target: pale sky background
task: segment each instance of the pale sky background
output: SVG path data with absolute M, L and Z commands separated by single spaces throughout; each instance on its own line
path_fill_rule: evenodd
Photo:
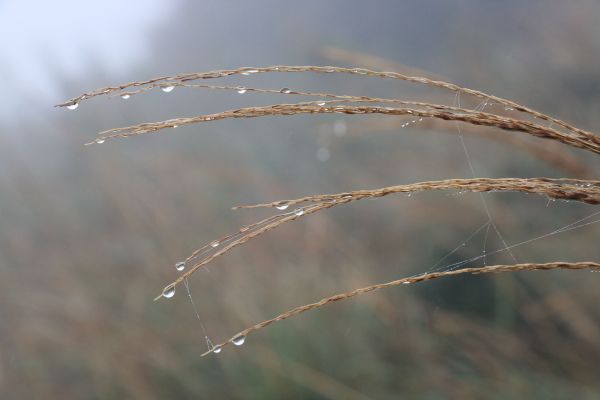
M 0 0 L 0 74 L 5 93 L 20 93 L 24 95 L 4 96 L 0 110 L 0 118 L 9 119 L 17 110 L 22 108 L 31 96 L 24 92 L 35 90 L 35 99 L 40 104 L 57 100 L 58 88 L 52 78 L 58 70 L 63 75 L 76 77 L 84 74 L 91 55 L 102 64 L 97 67 L 110 73 L 118 73 L 127 69 L 147 55 L 148 49 L 146 35 L 156 25 L 169 18 L 169 11 L 177 6 L 177 1 L 157 0 L 131 1 L 107 0 L 94 2 L 71 0 L 42 1 L 38 0 Z M 47 65 L 53 65 L 53 71 L 47 71 Z

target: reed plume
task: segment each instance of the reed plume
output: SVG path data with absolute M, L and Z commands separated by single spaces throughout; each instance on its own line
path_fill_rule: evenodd
M 142 135 L 185 125 L 234 118 L 253 118 L 267 116 L 285 116 L 309 114 L 379 115 L 411 117 L 412 122 L 427 120 L 463 123 L 473 128 L 484 127 L 520 133 L 600 154 L 600 137 L 566 122 L 512 101 L 451 83 L 436 77 L 411 76 L 395 72 L 381 72 L 370 69 L 327 66 L 271 66 L 267 67 L 251 67 L 167 76 L 102 88 L 85 93 L 57 105 L 61 107 L 71 107 L 91 98 L 104 95 L 130 97 L 154 89 L 161 88 L 169 91 L 177 87 L 245 92 L 276 93 L 292 96 L 319 97 L 319 100 L 232 109 L 216 113 L 139 124 L 102 131 L 96 139 L 88 144 L 102 143 L 110 139 Z M 593 205 L 600 205 L 600 181 L 589 179 L 509 178 L 475 178 L 469 179 L 450 179 L 391 186 L 378 189 L 352 191 L 335 194 L 323 194 L 259 204 L 233 207 L 242 208 L 273 207 L 282 212 L 241 228 L 237 232 L 212 241 L 193 252 L 183 263 L 192 265 L 175 280 L 166 286 L 156 299 L 172 296 L 177 285 L 186 281 L 195 272 L 232 249 L 284 224 L 320 211 L 357 200 L 378 198 L 394 194 L 438 190 L 455 190 L 477 192 L 512 191 L 542 195 L 552 199 L 581 202 Z M 468 108 L 407 99 L 374 97 L 285 89 L 269 89 L 240 86 L 210 85 L 195 83 L 199 81 L 237 75 L 277 73 L 305 73 L 348 74 L 381 79 L 393 79 L 426 85 L 470 96 L 503 105 L 513 111 L 508 115 L 483 110 L 483 107 Z M 334 302 L 384 288 L 462 274 L 480 274 L 534 270 L 572 269 L 600 269 L 600 263 L 580 262 L 525 263 L 454 269 L 430 272 L 370 286 L 335 295 L 288 311 L 244 330 L 227 341 L 215 346 L 203 355 L 213 352 L 236 340 L 273 323 Z M 533 146 L 529 152 L 571 170 L 583 171 L 589 176 L 593 173 L 568 157 L 554 156 Z M 349 56 L 337 53 L 339 57 Z

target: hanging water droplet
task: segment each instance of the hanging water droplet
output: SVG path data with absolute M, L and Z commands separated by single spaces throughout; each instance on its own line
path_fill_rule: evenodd
M 300 208 L 298 208 L 294 210 L 294 214 L 297 216 L 302 216 L 304 213 L 304 209 Z
M 237 89 L 237 93 L 239 94 L 243 94 L 247 92 L 247 89 L 243 87 L 238 87 Z
M 166 298 L 172 298 L 175 294 L 175 286 L 169 286 L 163 290 L 162 296 Z
M 280 92 L 280 93 L 287 94 L 291 93 L 291 90 L 288 88 L 285 87 L 281 89 Z
M 319 106 L 323 106 L 327 103 L 323 102 L 318 102 L 317 105 Z
M 212 352 L 216 354 L 220 353 L 222 351 L 222 347 L 218 345 L 213 347 Z
M 178 128 L 178 125 L 173 125 L 172 128 Z
M 412 282 L 408 281 L 404 281 L 406 282 L 402 282 L 402 284 L 409 284 Z
M 99 138 L 95 140 L 95 143 L 100 144 L 104 143 L 105 141 L 105 139 L 103 138 Z
M 232 339 L 232 343 L 237 346 L 239 346 L 243 345 L 246 339 L 246 336 L 244 335 L 239 335 Z
M 243 75 L 247 76 L 251 74 L 253 74 L 259 72 L 258 70 L 252 69 L 253 70 L 248 70 L 241 73 Z
M 126 100 L 130 98 L 131 96 L 130 94 L 124 93 L 126 94 L 122 94 L 121 97 L 120 95 L 121 99 Z
M 216 240 L 210 243 L 211 248 L 212 247 L 215 248 L 219 246 L 220 242 Z
M 167 93 L 171 92 L 174 88 L 174 86 L 165 86 L 161 87 L 161 90 L 166 93 Z
M 276 209 L 281 210 L 281 211 L 286 210 L 289 206 L 288 204 L 284 203 L 282 204 L 276 205 Z
M 175 265 L 176 270 L 179 271 L 183 271 L 185 269 L 186 263 L 187 262 L 183 261 L 181 262 L 177 262 Z
M 73 103 L 69 105 L 67 105 L 67 109 L 72 110 L 74 110 L 78 108 L 79 104 L 79 103 L 75 102 L 77 103 Z

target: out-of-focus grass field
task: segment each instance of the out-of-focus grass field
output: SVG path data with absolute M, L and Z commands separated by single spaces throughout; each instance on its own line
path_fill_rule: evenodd
M 600 312 L 598 307 L 600 274 L 561 271 L 453 278 L 377 292 L 323 308 L 273 326 L 249 337 L 245 344 L 201 360 L 206 344 L 187 297 L 180 290 L 173 299 L 152 303 L 152 298 L 177 275 L 173 265 L 205 243 L 266 216 L 270 210 L 229 210 L 234 205 L 428 180 L 471 176 L 455 126 L 380 126 L 386 118 L 319 116 L 233 120 L 185 127 L 155 135 L 82 147 L 99 130 L 141 122 L 207 113 L 247 105 L 282 101 L 275 95 L 229 93 L 179 88 L 169 94 L 156 91 L 129 100 L 94 98 L 72 113 L 37 101 L 35 86 L 14 95 L 32 99 L 32 107 L 0 122 L 0 397 L 4 399 L 53 398 L 284 398 L 555 399 L 600 397 Z M 117 75 L 104 72 L 88 50 L 89 70 L 74 78 L 55 71 L 60 94 L 56 102 L 97 87 L 168 74 L 232 67 L 280 64 L 321 65 L 338 64 L 324 46 L 371 54 L 526 104 L 595 132 L 599 131 L 600 6 L 594 1 L 487 2 L 470 0 L 451 5 L 442 0 L 419 2 L 307 2 L 300 4 L 270 1 L 224 3 L 181 1 L 148 36 L 146 60 Z M 445 192 L 397 196 L 347 205 L 288 224 L 226 255 L 189 280 L 204 325 L 214 342 L 285 310 L 331 294 L 427 270 L 487 220 L 478 195 Z M 598 211 L 597 207 L 514 193 L 484 194 L 493 216 L 509 245 L 541 235 Z M 401 83 L 357 77 L 279 74 L 267 76 L 228 78 L 223 83 L 275 88 L 286 87 L 355 94 L 452 100 L 454 95 Z M 478 177 L 561 177 L 567 174 L 510 145 L 469 134 L 464 136 Z M 516 248 L 513 253 L 518 262 L 600 261 L 599 228 L 593 225 Z M 483 253 L 482 235 L 446 260 L 450 263 Z M 598 171 L 598 156 L 559 146 L 593 171 Z M 489 258 L 488 264 L 514 262 L 505 252 Z M 487 249 L 502 247 L 499 237 L 489 234 Z M 331 152 L 327 162 L 316 159 L 320 147 Z M 96 20 L 88 29 L 108 29 Z

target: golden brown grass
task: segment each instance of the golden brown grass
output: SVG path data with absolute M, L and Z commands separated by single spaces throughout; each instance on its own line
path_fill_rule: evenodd
M 160 87 L 168 87 L 196 80 L 218 78 L 233 75 L 278 72 L 294 72 L 341 73 L 381 78 L 396 79 L 414 83 L 419 83 L 481 98 L 487 99 L 530 115 L 542 120 L 552 122 L 572 132 L 580 135 L 595 143 L 600 143 L 600 138 L 590 132 L 577 128 L 566 122 L 506 99 L 487 94 L 483 92 L 459 86 L 455 84 L 423 77 L 417 77 L 409 76 L 395 72 L 385 72 L 375 71 L 363 68 L 349 68 L 330 66 L 271 66 L 267 67 L 245 67 L 236 69 L 184 74 L 172 76 L 159 77 L 144 81 L 138 81 L 111 87 L 107 87 L 88 92 L 57 105 L 63 107 L 79 103 L 90 98 L 122 91 L 132 87 L 144 87 L 150 89 Z
M 264 93 L 280 93 L 286 95 L 319 97 L 326 100 L 291 103 L 282 103 L 265 106 L 240 108 L 216 113 L 134 125 L 102 131 L 97 139 L 89 144 L 102 143 L 109 139 L 135 136 L 191 124 L 234 118 L 250 118 L 266 116 L 285 116 L 307 114 L 330 114 L 408 116 L 415 122 L 425 119 L 463 123 L 473 127 L 484 127 L 524 133 L 530 136 L 549 140 L 600 154 L 600 137 L 563 121 L 509 100 L 466 88 L 435 78 L 403 75 L 397 72 L 382 72 L 361 68 L 298 66 L 271 66 L 267 67 L 249 67 L 161 77 L 90 91 L 58 105 L 62 107 L 72 105 L 100 95 L 136 95 L 152 89 L 176 86 L 220 90 L 254 91 Z M 165 288 L 155 300 L 171 292 L 195 272 L 230 250 L 286 223 L 317 212 L 357 200 L 383 197 L 392 194 L 445 189 L 477 192 L 512 191 L 542 195 L 552 199 L 577 201 L 595 205 L 600 204 L 600 180 L 532 178 L 473 178 L 423 182 L 368 190 L 361 190 L 336 194 L 317 195 L 248 206 L 240 206 L 236 208 L 274 207 L 283 212 L 241 228 L 238 232 L 213 241 L 193 252 L 185 261 L 187 270 Z M 300 73 L 308 72 L 349 74 L 375 78 L 395 79 L 443 89 L 502 105 L 513 111 L 509 116 L 489 111 L 483 112 L 479 107 L 469 108 L 402 99 L 333 94 L 286 89 L 282 90 L 197 84 L 193 81 L 236 75 L 247 75 L 275 72 Z M 234 341 L 235 337 L 243 336 L 276 322 L 329 303 L 388 287 L 462 274 L 480 274 L 496 272 L 512 272 L 524 270 L 577 269 L 599 269 L 600 265 L 594 262 L 569 263 L 564 261 L 543 264 L 525 263 L 434 271 L 385 283 L 373 285 L 325 298 L 318 302 L 298 307 L 242 331 L 227 341 L 211 349 L 206 354 Z M 557 163 L 562 158 L 543 156 Z
M 554 262 L 541 264 L 531 263 L 527 263 L 508 265 L 499 265 L 460 269 L 426 273 L 414 276 L 368 286 L 324 298 L 317 302 L 300 306 L 285 312 L 273 318 L 261 322 L 239 332 L 226 341 L 216 345 L 211 349 L 201 355 L 204 356 L 214 351 L 232 343 L 238 338 L 244 337 L 256 331 L 266 327 L 276 322 L 281 321 L 302 313 L 322 307 L 328 304 L 360 295 L 386 288 L 397 286 L 403 284 L 411 284 L 440 278 L 465 274 L 483 274 L 508 272 L 563 269 L 574 270 L 600 270 L 600 264 L 593 262 L 580 262 L 576 263 L 562 262 Z

